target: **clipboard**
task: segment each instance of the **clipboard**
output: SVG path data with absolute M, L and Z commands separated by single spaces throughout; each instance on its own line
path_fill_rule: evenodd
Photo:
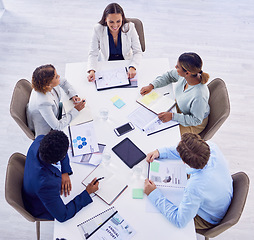
M 108 70 L 101 71 L 95 72 L 95 84 L 98 91 L 114 88 L 121 87 L 123 87 L 131 85 L 130 79 L 128 79 L 128 75 L 127 74 L 128 72 L 126 67 L 122 67 L 120 68 L 119 68 Z

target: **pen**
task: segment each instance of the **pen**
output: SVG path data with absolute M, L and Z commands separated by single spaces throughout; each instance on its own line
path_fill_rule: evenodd
M 167 92 L 163 94 L 164 96 L 169 94 L 171 93 Z
M 74 103 L 79 103 L 83 101 L 83 102 L 87 102 L 86 101 L 84 98 L 83 100 L 77 101 Z
M 97 179 L 96 180 L 94 183 L 94 185 L 100 180 L 104 179 L 104 177 L 101 177 Z

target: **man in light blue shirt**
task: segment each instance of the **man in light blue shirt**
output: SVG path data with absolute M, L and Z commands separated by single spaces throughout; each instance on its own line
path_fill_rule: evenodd
M 148 198 L 167 219 L 177 227 L 182 228 L 186 226 L 188 222 L 194 218 L 195 226 L 196 229 L 208 229 L 220 223 L 220 222 L 226 213 L 231 201 L 233 194 L 233 182 L 227 166 L 227 164 L 221 152 L 217 146 L 211 142 L 207 143 L 198 135 L 190 133 L 185 133 L 177 147 L 162 148 L 147 154 L 147 161 L 152 162 L 155 158 L 164 159 L 182 160 L 188 165 L 187 172 L 190 176 L 187 182 L 182 200 L 177 208 L 170 200 L 165 198 L 161 192 L 151 180 L 146 179 L 145 182 L 144 192 L 148 195 Z

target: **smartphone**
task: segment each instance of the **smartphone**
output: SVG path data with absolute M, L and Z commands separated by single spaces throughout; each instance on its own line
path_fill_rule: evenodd
M 120 136 L 136 128 L 134 126 L 131 122 L 129 122 L 119 127 L 114 129 L 114 133 L 115 132 L 117 136 Z

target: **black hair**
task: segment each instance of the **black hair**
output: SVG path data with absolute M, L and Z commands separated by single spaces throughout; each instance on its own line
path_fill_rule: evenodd
M 67 153 L 69 145 L 69 141 L 68 138 L 64 132 L 56 130 L 51 130 L 48 134 L 44 136 L 40 143 L 39 150 L 39 155 L 42 161 L 46 162 L 47 163 L 55 163 L 59 161 L 63 160 Z

